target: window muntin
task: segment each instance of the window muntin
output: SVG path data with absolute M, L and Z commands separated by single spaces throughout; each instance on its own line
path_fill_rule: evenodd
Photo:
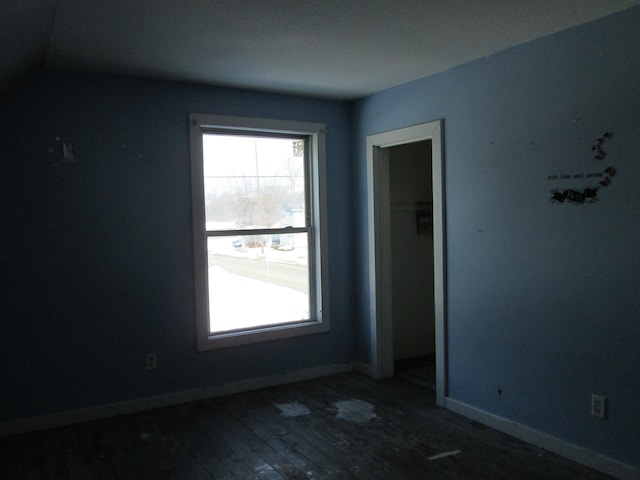
M 198 320 L 198 343 L 200 349 L 209 349 L 328 330 L 326 285 L 327 277 L 322 225 L 324 194 L 323 130 L 320 124 L 191 115 L 192 183 L 194 214 L 194 261 L 196 277 L 196 309 Z

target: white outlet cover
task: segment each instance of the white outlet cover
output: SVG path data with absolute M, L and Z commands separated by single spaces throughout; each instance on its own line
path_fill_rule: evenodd
M 591 415 L 601 418 L 605 418 L 606 412 L 606 397 L 596 394 L 592 394 L 591 405 Z
M 157 358 L 155 353 L 150 353 L 146 355 L 146 361 L 147 369 L 149 370 L 157 368 Z

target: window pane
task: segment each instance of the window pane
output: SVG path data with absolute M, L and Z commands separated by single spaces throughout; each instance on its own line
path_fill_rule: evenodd
M 296 138 L 271 138 L 203 133 L 205 213 L 208 230 L 252 229 L 256 228 L 305 227 L 305 170 L 304 140 Z
M 310 315 L 308 254 L 306 233 L 275 235 L 244 235 L 236 237 L 209 237 L 208 242 L 208 274 L 210 321 L 210 332 L 215 333 L 266 325 L 287 323 L 308 320 Z

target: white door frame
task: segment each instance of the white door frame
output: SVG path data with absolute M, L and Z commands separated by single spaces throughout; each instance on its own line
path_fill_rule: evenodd
M 427 140 L 431 141 L 431 157 L 433 200 L 434 293 L 435 319 L 436 379 L 436 404 L 443 406 L 447 393 L 446 370 L 446 320 L 444 202 L 444 194 L 442 120 L 414 126 L 367 136 L 367 172 L 369 263 L 371 353 L 372 375 L 376 378 L 385 378 L 393 375 L 393 339 L 391 305 L 391 255 L 389 191 L 389 167 L 387 147 Z

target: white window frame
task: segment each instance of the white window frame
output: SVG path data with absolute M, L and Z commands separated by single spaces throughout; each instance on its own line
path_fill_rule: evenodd
M 201 351 L 280 339 L 329 331 L 329 291 L 326 220 L 326 190 L 325 129 L 323 124 L 316 123 L 270 119 L 199 114 L 192 113 L 189 117 L 193 238 L 193 248 L 195 292 L 195 311 L 197 326 L 197 348 Z M 309 252 L 309 268 L 313 276 L 310 283 L 310 304 L 313 308 L 308 321 L 269 326 L 233 332 L 211 333 L 209 326 L 209 302 L 207 264 L 207 240 L 205 216 L 203 162 L 203 134 L 221 132 L 231 133 L 248 132 L 301 135 L 306 137 L 310 156 L 307 183 L 309 190 L 309 211 L 313 250 Z

